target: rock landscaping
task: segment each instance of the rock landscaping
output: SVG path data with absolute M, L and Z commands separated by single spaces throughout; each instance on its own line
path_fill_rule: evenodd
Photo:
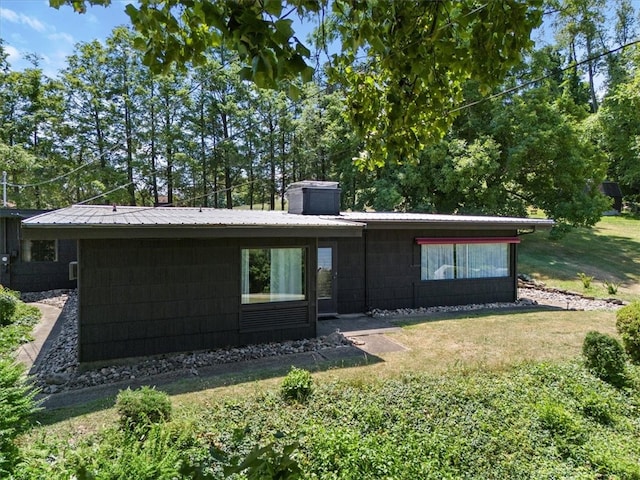
M 351 341 L 339 332 L 326 336 L 303 340 L 253 345 L 237 348 L 192 352 L 134 359 L 127 363 L 86 370 L 81 370 L 77 361 L 77 296 L 75 291 L 57 291 L 23 294 L 22 299 L 28 302 L 41 302 L 61 308 L 62 329 L 32 371 L 33 383 L 45 394 L 49 394 L 136 379 L 173 372 L 182 372 L 189 376 L 197 376 L 199 368 L 220 364 L 306 352 L 314 352 L 336 347 L 352 345 Z M 585 297 L 575 293 L 546 288 L 542 285 L 529 282 L 521 279 L 518 302 L 510 303 L 494 303 L 490 304 L 391 310 L 373 310 L 367 314 L 380 318 L 445 312 L 468 311 L 488 308 L 492 309 L 526 307 L 541 304 L 576 310 L 617 309 L 624 303 L 615 299 L 601 300 Z

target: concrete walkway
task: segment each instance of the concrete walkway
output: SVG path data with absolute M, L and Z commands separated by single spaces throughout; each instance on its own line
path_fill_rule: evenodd
M 31 303 L 39 309 L 42 314 L 42 318 L 34 327 L 32 334 L 33 340 L 23 345 L 18 349 L 17 356 L 18 362 L 25 364 L 28 374 L 36 374 L 38 367 L 38 363 L 60 331 L 62 322 L 58 322 L 62 309 L 47 304 L 39 303 Z

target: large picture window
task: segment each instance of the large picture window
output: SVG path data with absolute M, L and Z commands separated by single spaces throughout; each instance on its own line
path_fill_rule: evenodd
M 22 240 L 21 257 L 24 262 L 57 262 L 57 240 Z
M 306 270 L 305 264 L 306 248 L 263 248 L 261 249 L 241 249 L 241 260 L 242 304 L 305 300 Z
M 518 238 L 508 239 L 458 239 L 417 239 L 421 247 L 421 280 L 465 279 L 505 277 L 509 277 L 509 244 L 518 242 Z

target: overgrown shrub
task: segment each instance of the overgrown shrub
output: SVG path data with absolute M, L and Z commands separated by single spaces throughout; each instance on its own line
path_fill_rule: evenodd
M 630 358 L 636 363 L 640 363 L 640 302 L 636 301 L 618 310 L 616 316 L 616 327 L 621 337 L 625 349 Z
M 625 363 L 626 359 L 623 347 L 616 338 L 594 331 L 587 332 L 587 334 L 583 343 L 582 352 L 584 357 L 585 365 L 590 372 L 602 380 L 615 386 L 623 386 L 626 380 L 625 369 Z
M 26 431 L 30 425 L 30 416 L 38 409 L 34 397 L 36 392 L 25 384 L 23 373 L 24 367 L 9 358 L 0 359 L 0 478 L 7 478 L 18 456 L 18 450 L 14 443 L 15 438 Z
M 145 427 L 155 423 L 168 421 L 171 417 L 172 408 L 169 396 L 164 392 L 159 391 L 147 386 L 135 390 L 127 389 L 119 392 L 116 401 L 116 408 L 121 426 L 124 428 L 132 430 L 139 427 Z
M 13 292 L 0 288 L 0 326 L 8 325 L 12 322 L 15 311 L 17 307 L 19 301 Z
M 309 371 L 292 367 L 290 371 L 284 379 L 281 386 L 281 391 L 282 395 L 285 400 L 291 400 L 300 402 L 304 402 L 309 397 L 313 390 L 313 379 Z

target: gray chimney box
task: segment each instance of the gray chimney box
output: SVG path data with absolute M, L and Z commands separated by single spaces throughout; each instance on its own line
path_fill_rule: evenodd
M 338 186 L 338 182 L 316 181 L 307 181 L 309 180 L 292 183 L 287 190 L 288 206 L 288 212 L 292 214 L 313 215 L 339 215 L 340 211 L 340 198 L 341 190 Z

